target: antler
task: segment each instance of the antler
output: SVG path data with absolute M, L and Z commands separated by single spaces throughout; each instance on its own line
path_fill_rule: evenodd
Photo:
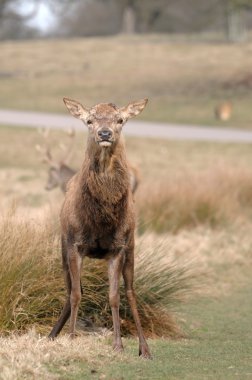
M 65 156 L 62 158 L 61 163 L 65 163 L 69 160 L 73 153 L 73 149 L 75 140 L 75 134 L 76 136 L 75 130 L 72 126 L 67 132 L 67 134 L 70 139 L 70 143 L 67 148 L 66 145 L 62 143 L 60 144 L 60 148 L 65 152 Z
M 44 163 L 48 163 L 53 164 L 52 156 L 49 148 L 44 149 L 40 146 L 42 145 L 37 144 L 35 147 L 38 153 L 39 152 L 42 156 L 42 157 L 41 161 Z
M 36 145 L 36 149 L 42 156 L 42 161 L 43 163 L 47 163 L 52 166 L 57 168 L 60 164 L 64 164 L 69 158 L 73 152 L 73 151 L 75 132 L 74 128 L 70 128 L 67 132 L 67 134 L 71 140 L 71 144 L 67 147 L 65 144 L 61 143 L 59 145 L 62 151 L 66 152 L 65 153 L 64 157 L 58 162 L 54 161 L 53 158 L 51 151 L 50 142 L 49 135 L 50 137 L 50 129 L 48 128 L 40 128 L 39 127 L 38 132 L 43 138 L 45 143 L 45 147 L 43 147 L 39 144 Z
M 42 159 L 40 160 L 44 163 L 47 163 L 51 165 L 52 166 L 57 166 L 57 163 L 53 161 L 49 141 L 50 129 L 48 128 L 40 128 L 39 127 L 38 132 L 43 138 L 45 142 L 45 146 L 44 148 L 39 144 L 38 143 L 35 147 L 38 152 L 42 155 Z

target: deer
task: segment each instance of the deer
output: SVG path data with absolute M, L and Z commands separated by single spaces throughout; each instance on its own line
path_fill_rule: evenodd
M 86 256 L 92 259 L 105 259 L 108 265 L 109 301 L 112 314 L 113 328 L 113 350 L 123 352 L 123 346 L 120 329 L 119 305 L 120 299 L 119 287 L 121 275 L 123 277 L 127 299 L 131 310 L 136 327 L 139 343 L 139 356 L 145 358 L 152 359 L 148 344 L 145 338 L 138 311 L 134 286 L 134 246 L 135 218 L 133 197 L 130 185 L 129 167 L 122 131 L 123 125 L 131 118 L 138 115 L 146 106 L 148 99 L 144 99 L 130 103 L 123 107 L 118 107 L 112 103 L 100 103 L 90 108 L 83 106 L 80 102 L 67 98 L 63 98 L 65 105 L 71 114 L 85 123 L 88 129 L 87 147 L 80 170 L 75 174 L 69 182 L 63 205 L 60 213 L 62 258 L 64 276 L 67 290 L 67 297 L 62 311 L 56 323 L 49 334 L 49 338 L 53 339 L 58 335 L 69 318 L 69 337 L 74 338 L 77 315 L 81 298 L 81 270 L 83 261 Z
M 232 103 L 228 101 L 224 101 L 215 107 L 215 116 L 217 120 L 224 121 L 228 121 L 231 117 L 233 109 Z
M 50 164 L 48 171 L 48 177 L 47 182 L 45 186 L 45 190 L 49 191 L 59 187 L 63 193 L 66 193 L 67 187 L 67 185 L 70 179 L 78 172 L 67 165 L 63 162 L 57 162 L 59 163 Z
M 46 142 L 46 147 L 44 151 L 40 144 L 36 146 L 37 151 L 43 155 L 42 162 L 48 164 L 48 172 L 47 181 L 45 186 L 45 190 L 50 191 L 54 189 L 59 187 L 65 195 L 67 189 L 67 185 L 69 181 L 78 171 L 66 164 L 67 158 L 69 158 L 72 147 L 72 143 L 67 151 L 67 154 L 62 159 L 58 160 L 53 159 L 50 146 L 48 142 L 49 129 L 46 130 L 40 130 L 40 132 L 43 136 Z M 130 185 L 133 195 L 140 184 L 139 172 L 137 168 L 130 164 L 129 167 L 130 181 Z M 68 134 L 72 139 L 75 135 L 75 133 L 72 129 L 68 131 Z
M 37 143 L 36 149 L 42 156 L 42 162 L 48 165 L 48 176 L 47 181 L 45 186 L 45 190 L 49 191 L 58 187 L 60 188 L 63 193 L 65 193 L 67 188 L 67 184 L 70 179 L 76 174 L 76 170 L 72 168 L 68 165 L 66 163 L 72 153 L 75 134 L 75 129 L 70 129 L 66 132 L 71 140 L 71 145 L 70 143 L 67 149 L 62 143 L 60 146 L 65 152 L 64 157 L 58 160 L 53 159 L 53 157 L 49 141 L 50 129 L 39 129 L 38 131 L 43 138 L 45 142 L 45 146 L 43 147 Z

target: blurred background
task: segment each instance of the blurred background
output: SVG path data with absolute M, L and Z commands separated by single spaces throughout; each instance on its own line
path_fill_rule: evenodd
M 144 34 L 157 33 L 166 33 L 176 36 L 187 34 L 187 38 L 202 39 L 216 41 L 243 41 L 248 38 L 252 23 L 251 0 L 181 0 L 177 1 L 171 0 L 117 0 L 24 0 L 1 0 L 1 39 L 14 39 L 37 38 L 114 35 L 121 33 L 133 34 L 138 33 Z
M 245 378 L 251 374 L 251 322 L 248 317 L 252 312 L 251 292 L 252 242 L 252 145 L 243 137 L 243 143 L 228 139 L 233 130 L 252 138 L 252 0 L 0 0 L 0 269 L 0 311 L 0 333 L 27 331 L 32 325 L 45 335 L 59 314 L 65 295 L 60 259 L 59 211 L 64 198 L 66 181 L 81 166 L 86 142 L 86 128 L 79 122 L 80 129 L 76 132 L 52 128 L 50 117 L 63 118 L 69 115 L 61 99 L 66 96 L 79 101 L 88 107 L 101 102 L 112 102 L 119 106 L 141 98 L 150 98 L 147 106 L 132 125 L 132 129 L 141 131 L 142 136 L 134 137 L 125 133 L 128 158 L 133 167 L 137 186 L 134 196 L 137 213 L 136 250 L 136 274 L 142 321 L 147 335 L 153 337 L 182 337 L 185 330 L 188 339 L 175 342 L 160 340 L 151 342 L 157 354 L 151 367 L 140 365 L 139 374 L 144 378 L 166 378 L 172 366 L 179 378 Z M 103 328 L 111 328 L 111 315 L 107 300 L 107 269 L 88 261 L 83 272 L 85 288 L 80 315 Z M 107 378 L 115 378 L 116 359 L 105 355 L 98 357 L 97 369 L 103 364 Z M 135 333 L 127 306 L 123 303 L 121 311 L 124 334 Z M 38 360 L 26 360 L 27 371 L 41 378 Z M 79 355 L 70 367 L 62 367 L 64 360 L 56 358 L 56 365 L 72 377 Z M 169 129 L 173 123 L 173 139 L 158 133 L 161 127 Z M 8 355 L 14 350 L 10 349 L 3 356 L 7 360 L 0 366 L 8 369 L 13 361 Z M 20 378 L 26 378 L 23 356 L 19 361 L 24 366 L 17 369 Z M 24 111 L 33 118 L 33 128 L 25 122 Z M 15 126 L 9 126 L 4 117 L 7 113 L 15 122 Z M 205 132 L 214 133 L 212 141 L 204 141 Z M 146 127 L 152 130 L 155 138 L 146 138 Z M 69 117 L 66 125 L 71 128 L 74 119 Z M 87 361 L 93 369 L 93 358 L 87 357 Z M 180 305 L 191 298 L 193 304 Z M 47 113 L 47 124 L 40 114 Z M 132 379 L 136 377 L 134 360 Z M 219 135 L 223 136 L 222 143 L 216 141 Z M 187 132 L 179 128 L 178 124 L 183 124 Z M 196 139 L 195 131 L 204 137 Z M 193 128 L 195 140 L 190 139 Z
M 0 98 L 1 108 L 8 108 L 47 111 L 63 111 L 61 96 L 77 97 L 90 105 L 98 102 L 110 100 L 120 104 L 128 101 L 128 98 L 150 97 L 151 102 L 142 117 L 149 120 L 206 125 L 221 125 L 223 121 L 232 126 L 250 128 L 251 122 L 252 48 L 250 44 L 252 37 L 252 1 L 248 0 L 140 0 L 53 0 L 0 0 L 0 32 L 1 48 L 0 79 L 1 87 Z

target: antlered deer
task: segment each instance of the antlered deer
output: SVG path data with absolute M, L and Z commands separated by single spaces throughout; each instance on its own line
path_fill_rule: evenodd
M 67 133 L 70 138 L 71 142 L 67 149 L 62 143 L 61 146 L 65 152 L 64 156 L 60 159 L 56 160 L 54 159 L 51 150 L 49 134 L 50 136 L 50 129 L 40 129 L 39 132 L 42 136 L 45 142 L 45 146 L 36 145 L 36 150 L 42 154 L 42 162 L 48 164 L 48 175 L 47 182 L 44 188 L 49 191 L 55 188 L 60 187 L 60 188 L 64 194 L 66 191 L 68 181 L 72 178 L 76 171 L 70 167 L 66 163 L 70 156 L 72 152 L 75 133 L 74 129 L 70 129 Z
M 120 108 L 110 103 L 99 104 L 89 109 L 83 106 L 78 102 L 64 97 L 65 105 L 73 116 L 83 121 L 88 126 L 88 141 L 84 160 L 79 172 L 70 180 L 61 213 L 62 247 L 62 256 L 64 273 L 68 295 L 61 314 L 49 337 L 54 339 L 59 333 L 70 316 L 70 336 L 74 337 L 77 314 L 81 297 L 80 275 L 83 258 L 87 257 L 107 260 L 108 264 L 109 290 L 109 300 L 112 312 L 114 335 L 113 349 L 121 352 L 123 348 L 120 331 L 119 306 L 119 285 L 121 274 L 123 275 L 126 293 L 136 326 L 139 339 L 139 355 L 146 358 L 151 358 L 149 349 L 143 333 L 136 303 L 136 299 L 133 287 L 134 267 L 134 237 L 135 221 L 132 194 L 130 186 L 129 170 L 123 138 L 121 134 L 122 128 L 128 119 L 137 115 L 144 109 L 148 99 L 133 102 L 124 107 Z
M 64 163 L 60 162 L 58 163 L 50 166 L 48 170 L 48 177 L 45 189 L 49 191 L 55 188 L 60 187 L 60 188 L 64 194 L 65 193 L 67 189 L 67 185 L 69 181 L 76 173 L 76 171 Z

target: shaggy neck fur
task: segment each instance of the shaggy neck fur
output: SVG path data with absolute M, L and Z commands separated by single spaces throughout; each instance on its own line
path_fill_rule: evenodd
M 88 189 L 92 196 L 96 199 L 98 203 L 106 203 L 115 204 L 119 202 L 124 195 L 128 194 L 130 185 L 127 161 L 126 159 L 124 143 L 121 139 L 110 147 L 100 147 L 97 143 L 90 139 L 89 138 L 84 162 L 81 171 L 81 185 Z

